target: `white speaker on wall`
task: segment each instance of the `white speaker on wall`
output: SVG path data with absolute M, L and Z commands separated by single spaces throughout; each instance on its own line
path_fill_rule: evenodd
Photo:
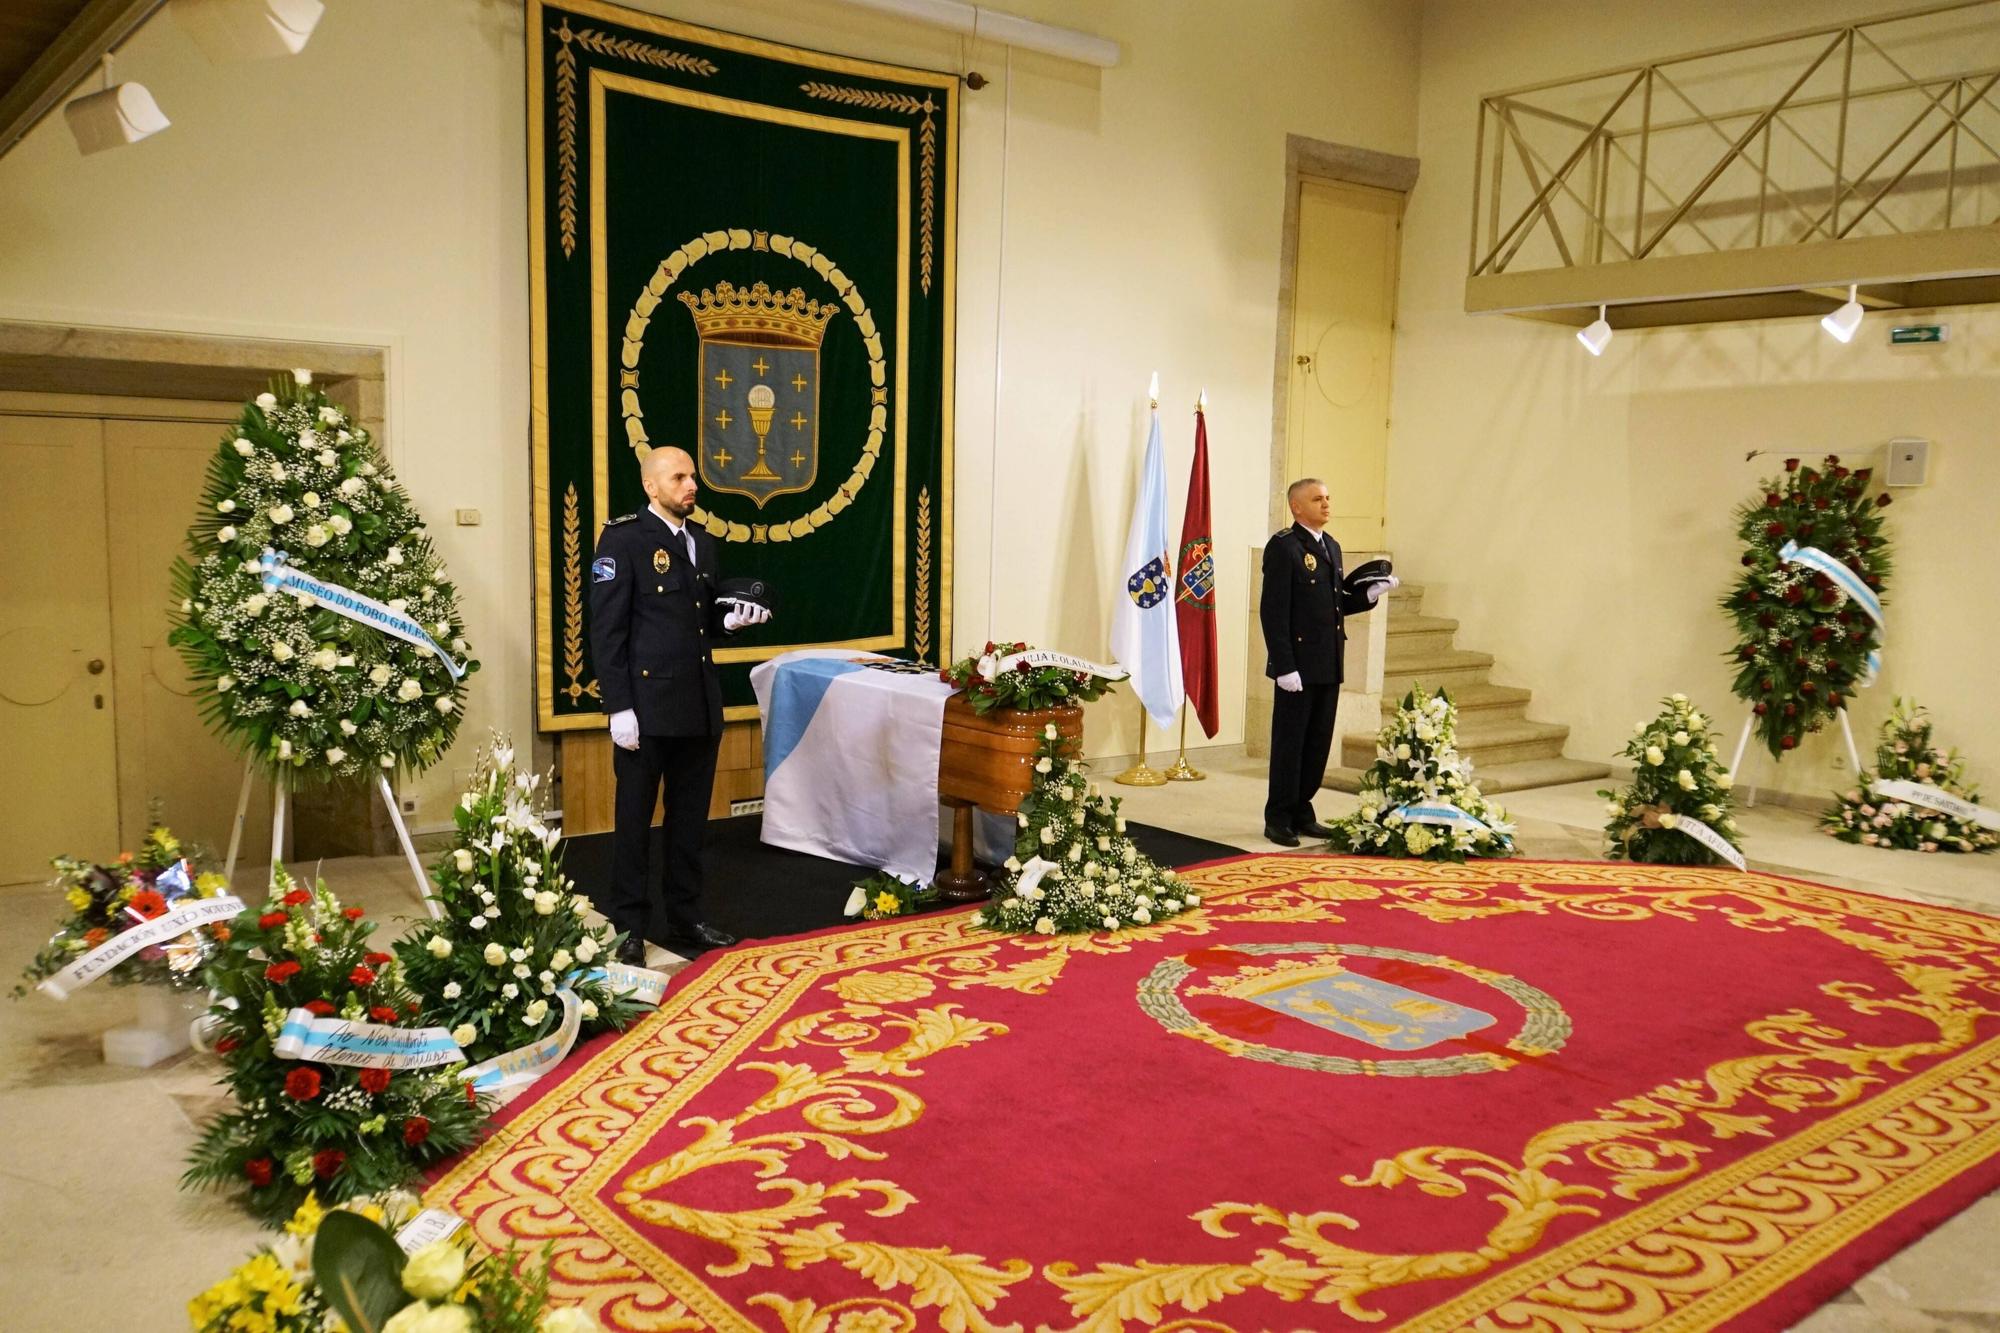
M 1915 487 L 1925 485 L 1927 480 L 1930 441 L 1921 438 L 1906 437 L 1893 439 L 1888 443 L 1884 482 L 1888 487 Z

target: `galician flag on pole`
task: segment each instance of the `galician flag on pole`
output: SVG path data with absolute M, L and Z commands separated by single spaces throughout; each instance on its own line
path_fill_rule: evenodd
M 1132 686 L 1146 711 L 1163 729 L 1171 726 L 1184 694 L 1181 662 L 1172 592 L 1172 573 L 1166 525 L 1166 500 L 1163 447 L 1155 397 L 1139 495 L 1131 521 L 1123 566 L 1125 577 L 1124 596 L 1116 600 L 1111 645 L 1114 657 L 1130 674 Z
M 1219 691 L 1214 568 L 1212 546 L 1204 392 L 1196 408 L 1194 452 L 1176 574 L 1174 604 L 1187 699 L 1207 736 L 1213 739 L 1219 727 Z

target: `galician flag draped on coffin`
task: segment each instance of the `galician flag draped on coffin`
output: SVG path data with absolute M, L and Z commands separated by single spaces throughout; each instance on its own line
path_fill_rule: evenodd
M 1152 417 L 1140 491 L 1130 525 L 1123 566 L 1125 594 L 1116 600 L 1111 644 L 1114 658 L 1130 673 L 1132 686 L 1148 715 L 1163 728 L 1171 725 L 1183 696 L 1182 665 L 1175 616 L 1171 559 L 1166 527 L 1166 496 L 1162 437 L 1156 408 Z
M 1175 618 L 1187 698 L 1207 737 L 1214 738 L 1219 726 L 1219 691 L 1212 525 L 1210 515 L 1207 442 L 1204 409 L 1197 405 L 1194 450 L 1174 591 Z
M 791 652 L 757 666 L 749 675 L 763 721 L 766 780 L 761 836 L 763 843 L 884 870 L 909 882 L 928 884 L 934 874 L 938 844 L 938 773 L 945 702 L 955 690 L 926 665 L 846 650 L 809 649 Z

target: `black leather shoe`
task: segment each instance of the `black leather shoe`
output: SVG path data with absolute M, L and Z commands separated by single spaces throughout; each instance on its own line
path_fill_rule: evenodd
M 1324 839 L 1333 837 L 1334 830 L 1316 820 L 1310 820 L 1296 825 L 1296 832 L 1303 836 Z
M 728 948 L 738 942 L 736 937 L 704 922 L 698 922 L 687 928 L 685 933 L 678 932 L 650 940 L 661 947 L 684 957 L 691 957 L 710 949 Z
M 1266 826 L 1262 835 L 1269 841 L 1288 847 L 1296 847 L 1300 844 L 1298 836 L 1290 830 L 1272 826 Z
M 644 943 L 635 935 L 627 935 L 617 946 L 613 956 L 621 964 L 633 966 L 645 966 L 646 956 Z

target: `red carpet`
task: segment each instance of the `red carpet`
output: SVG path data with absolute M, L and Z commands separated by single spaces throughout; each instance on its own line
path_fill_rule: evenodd
M 445 1174 L 427 1198 L 470 1219 L 487 1244 L 556 1242 L 556 1287 L 616 1329 L 904 1330 L 1461 1328 L 1780 1328 L 2000 1181 L 2000 919 L 1720 870 L 1513 861 L 1461 867 L 1311 856 L 1252 856 L 1190 871 L 1205 906 L 1175 921 L 1099 939 L 997 938 L 971 928 L 964 913 L 866 925 L 730 951 L 683 973 L 656 1019 L 580 1054 L 514 1106 L 492 1141 Z

